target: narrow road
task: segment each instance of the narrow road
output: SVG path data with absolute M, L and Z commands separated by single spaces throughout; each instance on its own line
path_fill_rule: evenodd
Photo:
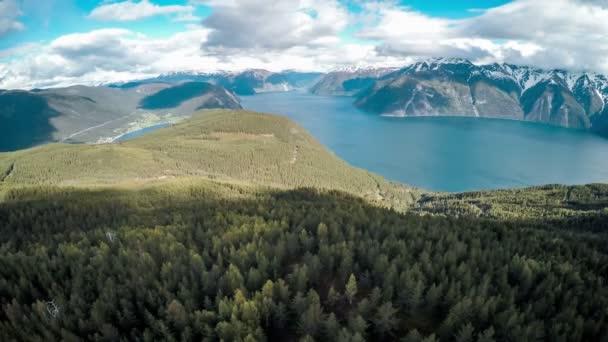
M 102 127 L 113 122 L 124 119 L 137 113 L 139 111 L 134 111 L 134 112 L 118 118 L 93 126 L 74 133 L 60 140 L 63 142 L 76 136 L 86 132 L 97 128 Z

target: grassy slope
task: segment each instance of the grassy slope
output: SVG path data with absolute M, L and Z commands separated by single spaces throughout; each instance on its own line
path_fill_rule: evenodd
M 403 186 L 390 183 L 383 178 L 349 165 L 327 150 L 296 124 L 283 117 L 246 111 L 213 110 L 200 112 L 190 120 L 146 135 L 133 140 L 115 144 L 83 145 L 52 144 L 17 152 L 0 154 L 0 178 L 4 184 L 23 185 L 91 185 L 129 183 L 139 184 L 179 177 L 201 177 L 234 183 L 258 184 L 281 188 L 310 187 L 342 190 L 390 206 L 403 209 L 410 205 L 417 197 L 418 191 Z

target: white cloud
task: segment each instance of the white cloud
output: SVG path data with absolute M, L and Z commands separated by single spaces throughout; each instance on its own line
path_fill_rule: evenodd
M 298 46 L 336 44 L 337 36 L 346 26 L 348 22 L 348 11 L 335 0 L 272 0 L 266 1 L 262 4 L 256 0 L 230 0 L 226 1 L 214 0 L 198 1 L 214 8 L 212 14 L 203 21 L 203 25 L 211 30 L 209 38 L 205 43 L 205 48 L 224 52 L 228 49 L 287 49 Z
M 366 26 L 358 35 L 362 38 L 372 39 L 378 42 L 378 53 L 393 56 L 439 56 L 468 58 L 480 63 L 495 62 L 507 62 L 519 64 L 528 64 L 546 68 L 555 68 L 578 69 L 608 72 L 608 2 L 603 0 L 552 0 L 551 2 L 535 0 L 517 0 L 510 3 L 487 10 L 475 10 L 476 15 L 470 18 L 458 20 L 431 17 L 394 4 L 373 4 L 368 6 L 368 14 L 375 17 L 375 25 Z
M 0 37 L 5 35 L 12 31 L 24 30 L 25 26 L 18 19 L 23 14 L 20 8 L 19 3 L 15 0 L 0 0 Z
M 261 7 L 255 0 L 191 0 L 187 7 L 202 3 L 212 7 L 212 15 L 203 21 L 203 25 L 191 23 L 187 30 L 164 39 L 154 39 L 126 29 L 106 29 L 62 36 L 50 42 L 27 45 L 0 52 L 0 88 L 24 88 L 66 85 L 78 83 L 93 84 L 152 76 L 164 72 L 194 70 L 202 71 L 239 70 L 248 68 L 318 70 L 326 70 L 354 64 L 400 66 L 420 58 L 438 56 L 468 58 L 477 63 L 506 62 L 552 68 L 583 69 L 608 73 L 608 7 L 603 0 L 553 0 L 549 3 L 537 0 L 520 0 L 488 10 L 476 10 L 471 18 L 456 20 L 428 16 L 392 2 L 363 2 L 363 14 L 350 15 L 340 2 L 332 0 L 297 0 L 271 1 Z M 355 36 L 364 42 L 340 39 L 342 31 L 352 23 L 363 27 Z M 173 7 L 154 5 L 145 0 L 140 2 L 124 1 L 103 6 L 146 3 L 153 8 Z M 171 12 L 175 17 L 183 17 L 194 12 Z M 134 17 L 153 12 L 143 11 L 135 15 L 136 10 L 127 12 Z
M 138 2 L 128 0 L 114 3 L 107 3 L 95 8 L 89 15 L 89 18 L 102 21 L 133 21 L 149 17 L 160 15 L 176 15 L 176 20 L 183 21 L 195 21 L 200 19 L 193 14 L 195 9 L 192 5 L 170 5 L 162 6 L 151 3 L 149 0 L 142 0 Z
M 199 28 L 195 30 L 178 33 L 167 39 L 154 39 L 123 29 L 105 29 L 62 36 L 47 44 L 34 49 L 25 50 L 18 58 L 12 58 L 0 66 L 0 88 L 25 88 L 59 86 L 74 84 L 95 84 L 151 76 L 174 69 L 203 69 L 210 61 L 203 56 L 199 47 L 206 34 L 206 30 Z
M 401 58 L 378 56 L 373 45 L 346 44 L 327 46 L 297 46 L 286 49 L 271 49 L 252 54 L 245 50 L 235 50 L 232 54 L 223 56 L 207 53 L 200 48 L 207 39 L 211 31 L 200 27 L 176 34 L 166 39 L 155 39 L 125 29 L 104 29 L 83 33 L 64 35 L 45 45 L 38 45 L 13 51 L 13 57 L 0 66 L 0 88 L 35 88 L 65 86 L 75 84 L 86 84 L 90 85 L 149 77 L 172 71 L 197 71 L 242 70 L 248 68 L 260 68 L 276 71 L 288 69 L 309 70 L 327 70 L 359 63 L 366 60 L 367 64 L 400 66 L 405 60 Z

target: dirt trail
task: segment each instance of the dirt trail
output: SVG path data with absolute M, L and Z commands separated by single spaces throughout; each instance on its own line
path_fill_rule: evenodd
M 0 175 L 0 182 L 4 182 L 6 178 L 8 178 L 12 173 L 14 169 L 14 163 L 11 163 L 3 175 Z
M 297 161 L 299 151 L 299 147 L 297 144 L 294 148 L 292 158 L 290 162 L 290 164 L 295 164 Z

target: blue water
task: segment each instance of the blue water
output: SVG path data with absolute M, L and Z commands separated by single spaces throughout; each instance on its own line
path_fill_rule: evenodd
M 422 117 L 396 118 L 379 116 L 359 111 L 352 104 L 352 97 L 323 97 L 303 93 L 291 92 L 287 93 L 269 93 L 241 97 L 243 106 L 247 109 L 280 114 L 288 117 L 307 129 L 312 135 L 336 154 L 353 165 L 366 169 L 392 180 L 436 191 L 460 191 L 520 187 L 557 183 L 568 184 L 583 184 L 595 182 L 608 182 L 608 140 L 590 133 L 526 122 L 491 119 L 452 117 Z
M 147 133 L 163 128 L 170 126 L 170 124 L 166 123 L 163 123 L 155 125 L 146 127 L 123 135 L 114 140 L 117 141 L 124 141 L 128 140 L 133 139 L 146 133 Z

